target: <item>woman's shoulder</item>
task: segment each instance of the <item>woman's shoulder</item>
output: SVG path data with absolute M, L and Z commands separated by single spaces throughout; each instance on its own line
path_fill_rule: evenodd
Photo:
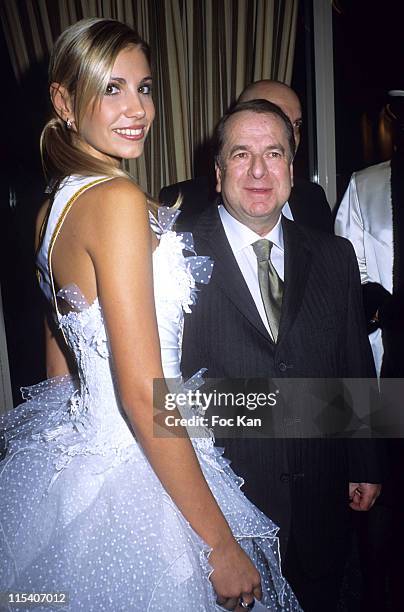
M 89 244 L 109 242 L 117 237 L 121 237 L 129 233 L 136 235 L 140 232 L 149 231 L 149 217 L 146 198 L 145 194 L 137 184 L 129 178 L 117 176 L 95 185 L 80 196 L 81 202 L 77 208 L 77 213 L 75 217 L 76 226 L 80 227 L 80 233 L 85 237 Z
M 99 213 L 104 209 L 107 210 L 112 207 L 114 210 L 121 211 L 127 206 L 133 206 L 135 203 L 146 208 L 146 196 L 140 187 L 133 181 L 129 178 L 117 176 L 96 185 L 85 193 L 89 199 L 93 198 L 97 200 L 97 209 Z
M 97 200 L 97 208 L 109 207 L 111 204 L 118 208 L 124 207 L 126 203 L 133 203 L 134 200 L 139 203 L 146 205 L 146 197 L 143 191 L 134 181 L 129 178 L 117 176 L 118 177 L 108 177 L 103 181 L 96 184 L 90 189 L 87 190 L 84 195 L 89 199 L 93 198 Z
M 100 219 L 106 212 L 108 215 L 122 213 L 128 207 L 132 207 L 136 204 L 139 208 L 146 208 L 146 196 L 139 186 L 129 178 L 119 176 L 113 177 L 106 176 L 100 179 L 87 182 L 84 189 L 78 189 L 76 193 L 82 205 L 75 207 L 79 214 L 94 216 Z

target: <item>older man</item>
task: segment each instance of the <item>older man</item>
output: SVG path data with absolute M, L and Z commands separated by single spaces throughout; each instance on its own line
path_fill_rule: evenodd
M 333 234 L 333 223 L 331 210 L 322 187 L 316 183 L 295 177 L 289 198 L 282 211 L 284 215 L 302 225 L 328 232 Z M 243 102 L 255 99 L 265 99 L 279 106 L 291 121 L 295 138 L 296 152 L 301 140 L 302 114 L 301 103 L 296 93 L 286 84 L 272 80 L 261 80 L 247 86 L 240 96 L 238 102 Z M 162 189 L 160 193 L 160 201 L 167 203 L 174 202 L 177 198 L 180 191 L 183 195 L 182 216 L 179 221 L 182 227 L 192 224 L 196 216 L 215 201 L 214 180 L 207 177 L 198 177 L 192 180 L 181 182 Z
M 292 186 L 292 162 L 295 148 L 292 125 L 280 108 L 263 99 L 237 104 L 222 119 L 217 129 L 218 145 L 216 161 L 217 190 L 221 192 L 221 203 L 204 211 L 193 229 L 198 254 L 211 256 L 215 262 L 212 278 L 185 323 L 183 351 L 183 374 L 188 376 L 205 364 L 210 376 L 216 378 L 301 378 L 310 389 L 312 379 L 374 376 L 374 370 L 362 310 L 359 275 L 353 250 L 348 241 L 302 227 L 280 215 Z M 348 509 L 366 510 L 371 507 L 380 490 L 378 464 L 368 440 L 304 439 L 298 420 L 294 419 L 295 438 L 249 439 L 230 439 L 226 441 L 226 455 L 231 459 L 235 472 L 245 478 L 245 494 L 280 526 L 281 550 L 284 559 L 283 568 L 305 611 L 332 611 L 336 606 L 348 542 Z M 304 417 L 304 400 L 296 396 L 298 409 Z M 291 424 L 285 420 L 284 430 Z

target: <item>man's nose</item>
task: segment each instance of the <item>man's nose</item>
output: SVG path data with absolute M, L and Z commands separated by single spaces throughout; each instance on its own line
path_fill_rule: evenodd
M 255 178 L 259 179 L 266 175 L 267 171 L 268 171 L 267 166 L 264 159 L 262 155 L 252 155 L 251 162 L 249 170 L 250 174 Z

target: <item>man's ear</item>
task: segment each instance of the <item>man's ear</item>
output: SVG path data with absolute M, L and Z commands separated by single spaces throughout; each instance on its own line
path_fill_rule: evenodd
M 293 160 L 290 164 L 290 175 L 291 185 L 293 188 L 294 182 L 294 175 Z
M 74 121 L 73 110 L 73 105 L 69 94 L 65 86 L 61 84 L 57 83 L 52 83 L 50 86 L 50 95 L 53 106 L 58 116 L 64 121 L 70 120 L 73 124 Z
M 215 162 L 216 186 L 216 191 L 217 193 L 221 193 L 222 172 L 222 171 L 217 160 Z

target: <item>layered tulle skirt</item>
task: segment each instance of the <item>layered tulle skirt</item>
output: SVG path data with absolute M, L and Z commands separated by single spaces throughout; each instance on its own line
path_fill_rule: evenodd
M 89 443 L 88 434 L 80 431 L 72 417 L 72 399 L 77 393 L 76 382 L 68 377 L 50 380 L 25 390 L 26 401 L 0 419 L 1 442 L 0 485 L 0 592 L 65 594 L 65 603 L 31 604 L 29 609 L 97 612 L 164 611 L 188 612 L 216 610 L 216 598 L 210 580 L 209 549 L 188 524 L 162 486 L 135 439 L 121 447 Z M 232 471 L 227 460 L 208 437 L 193 441 L 203 473 L 235 536 L 256 565 L 262 575 L 263 603 L 270 610 L 300 610 L 297 601 L 280 572 L 279 544 L 276 537 L 277 527 L 247 500 L 240 489 L 242 482 Z M 8 608 L 13 611 L 27 609 L 14 604 Z

